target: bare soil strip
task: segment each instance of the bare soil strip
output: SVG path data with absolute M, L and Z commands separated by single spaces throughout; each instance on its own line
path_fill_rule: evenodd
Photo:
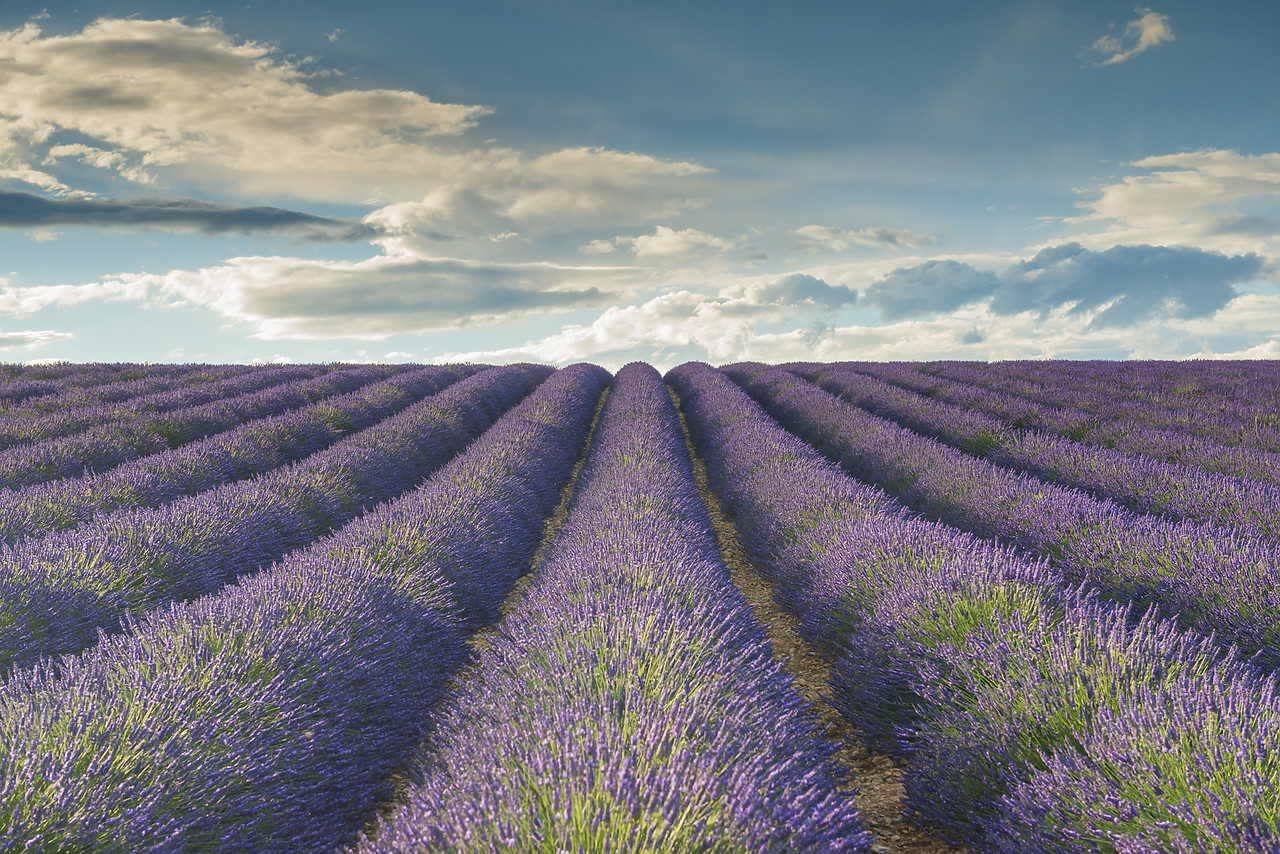
M 777 606 L 772 587 L 750 564 L 738 540 L 733 518 L 725 512 L 708 484 L 705 465 L 694 448 L 681 411 L 680 417 L 695 477 L 719 539 L 721 552 L 732 578 L 748 600 L 755 617 L 767 631 L 775 653 L 825 727 L 824 738 L 841 745 L 834 759 L 850 771 L 840 788 L 853 790 L 856 805 L 867 827 L 877 839 L 872 851 L 882 854 L 967 854 L 967 847 L 949 844 L 903 815 L 902 766 L 889 756 L 869 750 L 859 739 L 858 731 L 823 698 L 830 679 L 830 664 L 797 632 L 798 620 Z M 670 391 L 678 407 L 678 397 Z
M 448 702 L 458 689 L 474 678 L 484 651 L 491 646 L 505 617 L 514 609 L 535 577 L 536 571 L 544 561 L 546 554 L 568 515 L 568 509 L 574 496 L 579 475 L 593 445 L 599 420 L 610 391 L 607 387 L 598 401 L 583 449 L 572 470 L 569 480 L 562 489 L 559 504 L 544 524 L 543 537 L 531 561 L 529 570 L 517 580 L 501 605 L 499 620 L 478 630 L 469 639 L 473 661 L 454 676 L 436 708 Z M 391 781 L 393 795 L 376 806 L 376 815 L 361 828 L 361 834 L 376 840 L 380 819 L 389 820 L 397 808 L 408 802 L 408 794 L 415 781 L 414 772 L 429 754 L 430 732 L 415 749 L 410 760 L 393 774 Z

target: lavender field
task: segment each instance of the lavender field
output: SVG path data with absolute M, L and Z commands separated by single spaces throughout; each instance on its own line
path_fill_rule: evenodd
M 640 362 L 612 374 L 595 365 L 0 365 L 0 852 L 1120 852 L 1280 852 L 1280 362 L 684 363 L 664 375 Z

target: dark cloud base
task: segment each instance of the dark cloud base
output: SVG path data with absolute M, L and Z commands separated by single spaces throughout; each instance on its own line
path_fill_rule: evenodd
M 1044 249 L 1030 260 L 1016 263 L 999 275 L 951 260 L 929 261 L 912 268 L 899 269 L 870 286 L 865 293 L 866 302 L 878 307 L 886 320 L 943 313 L 989 298 L 992 312 L 1005 316 L 1033 310 L 1043 315 L 1066 305 L 1073 314 L 1100 310 L 1088 326 L 1095 329 L 1127 324 L 1154 317 L 1195 318 L 1212 316 L 1236 295 L 1234 285 L 1259 277 L 1264 271 L 1264 260 L 1255 254 L 1232 256 L 1194 248 L 1144 245 L 1116 246 L 1099 253 L 1072 242 Z
M 268 206 L 239 206 L 206 202 L 193 199 L 140 199 L 129 201 L 81 198 L 51 199 L 31 193 L 0 190 L 0 227 L 21 228 L 64 226 L 120 227 L 126 226 L 194 229 L 207 234 L 279 232 L 295 234 L 307 240 L 322 242 L 356 242 L 369 240 L 382 234 L 382 230 L 366 223 L 319 216 Z

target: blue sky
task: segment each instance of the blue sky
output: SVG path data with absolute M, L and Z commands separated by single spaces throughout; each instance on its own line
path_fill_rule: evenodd
M 1280 357 L 1280 61 L 1274 48 L 1280 12 L 1276 3 L 1028 3 L 478 2 L 368 5 L 281 2 L 220 7 L 169 2 L 6 5 L 0 15 L 0 361 L 593 361 L 613 368 L 637 358 L 662 366 L 700 360 Z

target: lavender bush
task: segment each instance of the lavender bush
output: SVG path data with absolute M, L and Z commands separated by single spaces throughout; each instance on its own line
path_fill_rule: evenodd
M 983 536 L 996 537 L 1051 559 L 1074 582 L 1088 582 L 1116 599 L 1160 606 L 1189 626 L 1217 632 L 1255 656 L 1259 666 L 1280 668 L 1280 546 L 1219 525 L 1178 522 L 1133 513 L 1111 503 L 982 461 L 839 401 L 826 392 L 785 371 L 760 367 L 730 370 L 749 383 L 747 388 L 788 426 L 856 477 L 883 487 L 915 510 Z
M 384 419 L 476 370 L 469 366 L 431 366 L 374 383 L 379 372 L 355 377 L 371 384 L 361 390 L 323 400 L 282 415 L 258 418 L 240 427 L 173 450 L 162 451 L 104 473 L 0 493 L 7 509 L 0 517 L 0 541 L 11 542 L 25 536 L 37 536 L 83 524 L 94 517 L 127 507 L 152 507 L 223 484 L 257 475 L 302 459 Z M 31 447 L 43 449 L 45 442 Z
M 1280 724 L 1275 677 L 1263 676 L 1208 637 L 1181 630 L 1149 611 L 1143 618 L 1064 584 L 1048 567 L 934 522 L 912 518 L 874 490 L 854 482 L 769 418 L 741 391 L 707 365 L 686 364 L 669 373 L 717 490 L 738 518 L 749 555 L 780 584 L 782 602 L 835 660 L 832 687 L 838 707 L 872 739 L 907 759 L 907 804 L 917 815 L 985 851 L 1139 850 L 1121 837 L 1141 820 L 1112 835 L 1094 835 L 1101 806 L 1111 815 L 1174 816 L 1143 838 L 1144 844 L 1167 837 L 1155 850 L 1192 850 L 1206 840 L 1236 840 L 1224 850 L 1272 850 L 1279 846 L 1274 807 L 1280 772 L 1268 749 Z M 1174 741 L 1158 713 L 1141 714 L 1121 738 L 1110 725 L 1118 714 L 1146 696 L 1152 710 L 1180 705 L 1213 725 Z M 1149 765 L 1106 764 L 1119 742 L 1164 745 L 1164 773 L 1221 783 L 1200 789 L 1190 785 L 1164 786 Z M 1051 785 L 1080 763 L 1112 775 L 1089 791 Z M 1032 841 L 1020 835 L 1035 819 L 1043 822 Z M 1062 848 L 1072 839 L 1097 848 Z M 1230 780 L 1256 781 L 1258 788 L 1234 785 Z
M 657 373 L 635 363 L 619 371 L 566 521 L 535 579 L 443 716 L 406 805 L 357 849 L 362 852 L 448 851 L 823 852 L 869 850 L 848 795 L 837 792 L 810 714 L 772 656 L 767 640 L 726 571 L 692 474 L 676 411 Z
M 0 582 L 0 671 L 29 664 L 41 657 L 80 651 L 97 639 L 99 629 L 114 630 L 121 618 L 167 601 L 203 595 L 308 543 L 359 515 L 365 508 L 405 492 L 451 458 L 552 372 L 552 368 L 525 365 L 490 369 L 461 382 L 294 465 L 156 507 L 109 514 L 82 527 L 0 548 L 0 566 L 7 575 Z
M 582 444 L 607 374 L 591 365 L 559 371 L 414 493 L 373 510 L 341 532 L 216 595 L 159 610 L 92 650 L 64 660 L 58 672 L 42 667 L 18 674 L 0 688 L 0 849 L 33 852 L 328 852 L 351 841 L 389 792 L 389 779 L 427 727 L 447 681 L 466 660 L 465 631 L 493 613 L 519 572 L 527 567 Z

